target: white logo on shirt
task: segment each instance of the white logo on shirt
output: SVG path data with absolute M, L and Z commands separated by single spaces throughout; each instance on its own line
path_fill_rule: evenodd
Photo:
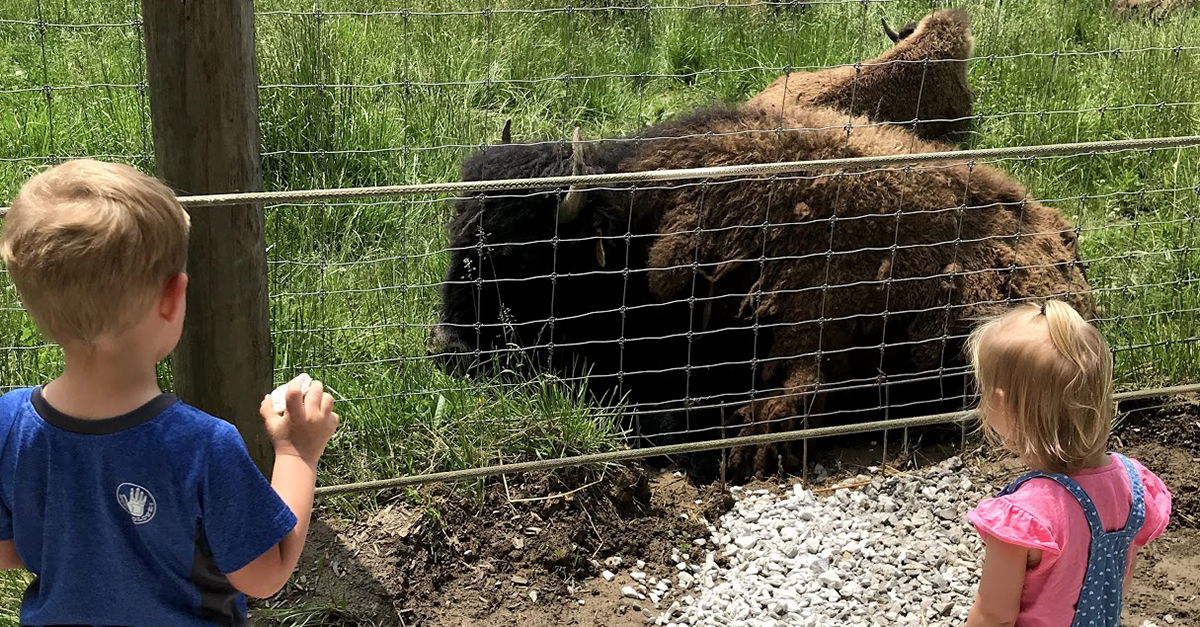
M 131 515 L 133 523 L 138 525 L 147 523 L 153 518 L 156 512 L 156 502 L 152 494 L 144 488 L 138 485 L 130 483 L 123 483 L 118 486 L 116 496 L 118 502 L 123 509 Z

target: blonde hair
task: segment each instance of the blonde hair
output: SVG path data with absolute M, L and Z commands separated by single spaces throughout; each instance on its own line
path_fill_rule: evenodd
M 967 350 L 976 374 L 984 430 L 993 440 L 1000 439 L 1004 445 L 1036 469 L 1064 473 L 1078 471 L 1088 459 L 1106 450 L 1114 411 L 1112 395 L 1112 356 L 1102 335 L 1065 302 L 1050 300 L 1040 304 L 1028 303 L 985 322 L 973 330 L 967 341 Z M 987 418 L 988 413 L 1002 410 L 1011 420 L 1008 437 L 1001 437 Z
M 71 160 L 32 177 L 19 191 L 6 218 L 0 236 L 0 254 L 25 306 L 43 333 L 57 341 L 75 340 L 88 343 L 105 334 L 122 332 L 135 323 L 139 310 L 149 306 L 167 279 L 185 269 L 190 220 L 167 185 L 128 166 L 89 160 Z

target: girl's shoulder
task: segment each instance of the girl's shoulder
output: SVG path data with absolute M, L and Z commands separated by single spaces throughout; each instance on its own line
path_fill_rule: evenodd
M 968 515 L 971 522 L 983 532 L 987 526 L 993 528 L 993 535 L 1002 535 L 1005 530 L 1010 534 L 1021 534 L 1030 538 L 1041 538 L 1038 542 L 1017 543 L 1034 548 L 1055 551 L 1063 539 L 1061 512 L 1078 506 L 1075 498 L 1054 479 L 1041 477 L 1028 480 L 1012 493 L 984 500 Z M 1134 544 L 1140 547 L 1161 535 L 1168 524 L 1172 508 L 1172 496 L 1170 490 L 1161 479 L 1138 460 L 1129 458 L 1142 483 L 1145 507 L 1145 518 L 1140 531 L 1135 537 Z M 1090 483 L 1101 476 L 1120 482 L 1125 490 L 1127 474 L 1115 458 L 1115 466 L 1085 482 Z
M 968 513 L 968 519 L 983 537 L 994 537 L 1010 544 L 1038 550 L 1054 555 L 1061 552 L 1062 539 L 1056 527 L 1053 513 L 1058 500 L 1048 486 L 1040 486 L 1041 480 L 1031 480 L 1022 485 L 1019 490 L 1005 495 L 984 499 Z M 1054 481 L 1046 480 L 1052 485 Z

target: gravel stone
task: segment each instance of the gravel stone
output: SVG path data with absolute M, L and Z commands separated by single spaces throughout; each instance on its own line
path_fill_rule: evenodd
M 753 547 L 758 542 L 758 538 L 752 535 L 744 535 L 736 538 L 734 542 L 740 549 L 748 549 Z
M 982 542 L 966 520 L 966 511 L 992 492 L 991 486 L 976 484 L 964 470 L 960 459 L 955 458 L 913 474 L 861 477 L 848 482 L 869 484 L 818 495 L 800 485 L 780 486 L 780 491 L 729 489 L 737 501 L 704 538 L 695 538 L 696 555 L 671 555 L 676 571 L 675 586 L 655 587 L 651 600 L 671 607 L 648 621 L 655 624 L 687 627 L 739 625 L 745 627 L 805 627 L 818 625 L 879 626 L 961 626 L 973 601 L 983 552 Z M 642 593 L 627 586 L 626 590 L 644 599 Z

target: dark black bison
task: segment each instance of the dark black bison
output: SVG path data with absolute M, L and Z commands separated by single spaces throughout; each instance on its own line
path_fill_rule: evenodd
M 448 237 L 453 250 L 445 282 L 440 323 L 430 335 L 429 350 L 451 374 L 550 371 L 569 381 L 584 382 L 599 400 L 636 402 L 639 410 L 655 417 L 645 421 L 645 435 L 689 429 L 680 399 L 700 395 L 712 377 L 712 369 L 689 371 L 687 353 L 709 351 L 713 339 L 686 335 L 694 307 L 683 302 L 655 303 L 646 276 L 647 259 L 659 214 L 633 210 L 625 189 L 494 192 L 456 200 Z M 462 163 L 461 178 L 466 181 L 620 171 L 645 145 L 632 139 L 600 143 L 588 149 L 579 143 L 503 144 L 485 148 Z M 693 121 L 738 115 L 723 111 L 691 117 Z M 670 132 L 674 124 L 647 131 Z M 659 444 L 672 438 L 655 438 Z

